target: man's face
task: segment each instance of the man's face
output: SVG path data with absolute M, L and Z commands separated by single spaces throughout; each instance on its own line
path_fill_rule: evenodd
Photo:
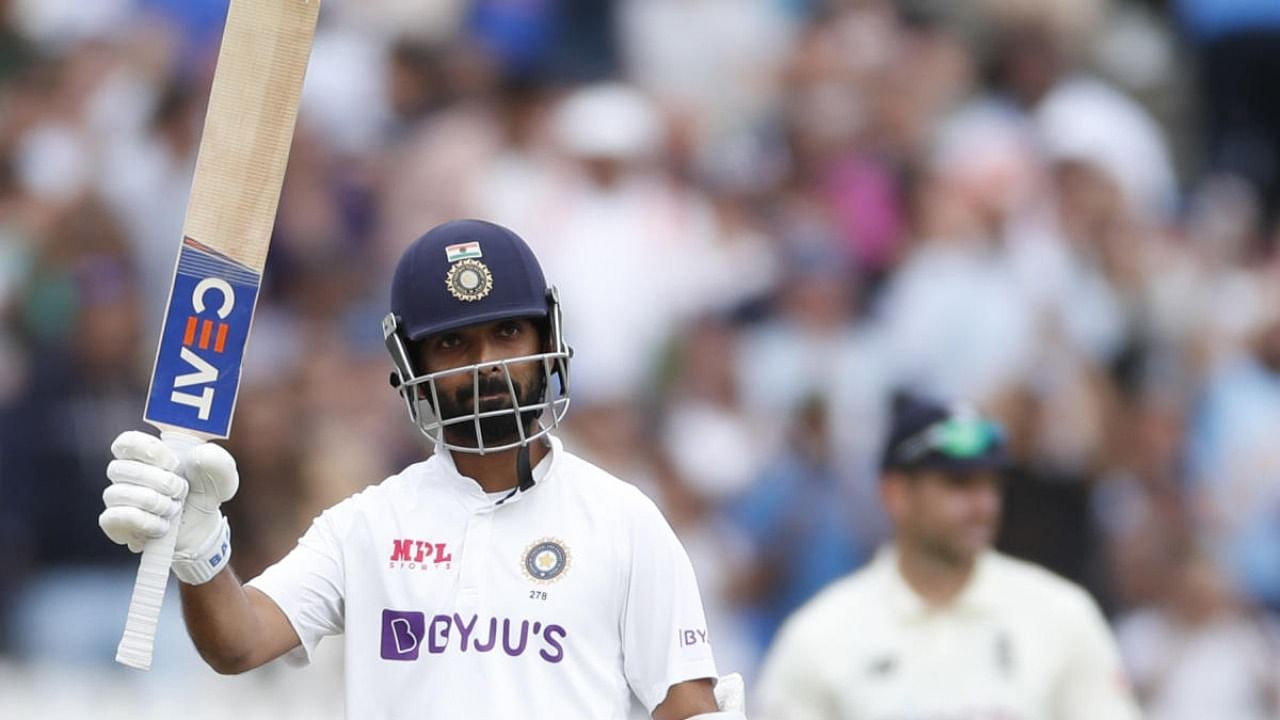
M 918 550 L 948 564 L 967 564 L 994 542 L 1002 504 L 999 476 L 995 471 L 981 471 L 969 473 L 950 473 L 929 470 L 910 473 L 894 472 L 886 481 L 883 489 L 886 505 L 897 530 L 900 543 L 909 543 Z
M 422 342 L 418 359 L 427 374 L 537 354 L 543 351 L 538 327 L 529 319 L 512 319 L 481 324 L 430 336 Z M 442 421 L 472 415 L 476 410 L 477 379 L 474 372 L 464 371 L 440 377 L 435 383 L 439 401 L 438 415 Z M 514 408 L 505 366 L 498 364 L 478 370 L 479 412 L 485 412 Z M 546 381 L 541 361 L 506 364 L 521 407 L 541 401 Z M 482 418 L 480 426 L 485 446 L 493 446 L 518 441 L 520 436 L 514 413 Z M 448 440 L 457 445 L 478 447 L 478 440 L 474 422 L 464 422 L 447 426 L 443 432 Z M 536 410 L 521 413 L 526 432 L 538 414 Z M 418 390 L 430 400 L 430 388 L 424 384 Z

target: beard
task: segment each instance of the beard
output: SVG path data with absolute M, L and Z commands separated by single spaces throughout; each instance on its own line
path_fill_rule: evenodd
M 509 412 L 479 419 L 479 434 L 475 421 L 453 423 L 444 427 L 443 434 L 453 444 L 465 447 L 480 447 L 481 438 L 485 447 L 514 443 L 520 441 L 520 427 L 524 428 L 526 438 L 531 432 L 531 428 L 542 413 L 542 408 L 523 410 L 517 415 L 511 392 L 505 375 L 482 377 L 477 385 L 480 396 L 495 395 L 499 397 L 481 401 L 478 408 L 481 413 L 505 410 Z M 453 392 L 440 395 L 439 417 L 444 421 L 470 417 L 477 411 L 474 398 L 475 386 L 467 383 Z M 545 386 L 545 378 L 536 372 L 531 379 L 522 381 L 512 372 L 511 383 L 515 390 L 515 398 L 522 408 L 542 402 Z
M 921 538 L 918 544 L 920 550 L 939 564 L 954 568 L 963 567 L 969 564 L 976 555 L 966 551 L 945 539 L 933 537 Z
M 934 529 L 919 531 L 916 543 L 920 551 L 932 558 L 940 564 L 956 568 L 966 567 L 974 561 L 978 555 L 991 546 L 994 540 L 995 526 L 989 523 L 973 522 L 949 531 Z

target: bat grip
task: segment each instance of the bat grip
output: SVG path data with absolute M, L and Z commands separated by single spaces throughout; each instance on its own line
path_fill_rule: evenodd
M 148 541 L 143 548 L 122 637 L 118 646 L 115 661 L 138 670 L 149 670 L 152 662 L 155 637 L 181 521 L 181 508 L 172 518 L 168 532 L 164 536 Z M 179 459 L 179 473 L 188 453 L 203 441 L 184 432 L 163 431 L 160 438 Z

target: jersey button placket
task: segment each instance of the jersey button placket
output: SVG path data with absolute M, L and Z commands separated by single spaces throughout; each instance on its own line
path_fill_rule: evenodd
M 491 544 L 491 533 L 493 517 L 492 508 L 487 507 L 478 510 L 468 521 L 462 548 L 462 554 L 459 575 L 459 587 L 456 603 L 458 611 L 475 611 L 479 604 L 483 588 L 484 577 L 487 572 L 486 558 Z

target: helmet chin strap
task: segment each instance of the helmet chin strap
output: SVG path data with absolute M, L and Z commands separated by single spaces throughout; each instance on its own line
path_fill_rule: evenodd
M 526 443 L 518 448 L 516 456 L 516 467 L 518 483 L 517 491 L 526 491 L 534 485 L 530 457 L 529 444 Z
M 526 491 L 533 487 L 535 483 L 533 478 L 530 457 L 529 444 L 527 443 L 518 448 L 516 454 L 516 468 L 518 483 L 516 488 L 495 504 L 501 505 L 519 493 Z

